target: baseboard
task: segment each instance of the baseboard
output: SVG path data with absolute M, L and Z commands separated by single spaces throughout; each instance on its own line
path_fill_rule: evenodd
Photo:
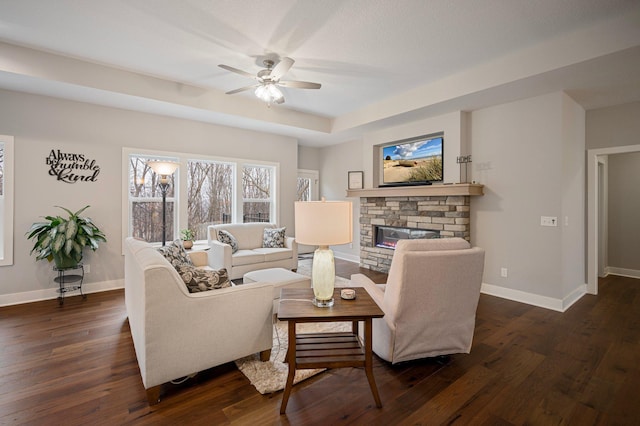
M 45 289 L 37 290 L 25 292 L 0 295 L 0 306 L 7 306 L 54 299 L 58 298 L 58 288 L 52 287 Z M 83 284 L 83 293 L 88 294 L 112 290 L 124 288 L 124 279 L 120 279 L 114 280 Z M 80 293 L 78 292 L 69 293 L 68 298 Z
M 358 263 L 360 262 L 360 257 L 356 255 L 353 255 L 346 253 L 339 252 L 334 250 L 334 257 L 340 259 L 351 262 Z
M 554 298 L 502 287 L 489 284 L 483 283 L 481 289 L 481 293 L 510 300 L 535 306 L 560 312 L 564 312 L 586 293 L 586 284 L 580 285 L 567 296 L 563 299 Z
M 608 274 L 627 277 L 634 278 L 640 278 L 640 271 L 631 269 L 612 267 L 608 267 L 606 268 L 607 274 Z

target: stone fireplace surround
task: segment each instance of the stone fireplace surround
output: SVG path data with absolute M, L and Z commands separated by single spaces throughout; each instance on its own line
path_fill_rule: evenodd
M 358 196 L 360 200 L 360 266 L 368 269 L 388 273 L 394 250 L 385 248 L 375 247 L 374 225 L 423 229 L 440 231 L 440 237 L 459 237 L 470 240 L 470 196 L 475 195 L 483 195 L 483 186 L 476 184 L 457 184 L 445 186 L 441 185 L 421 188 L 378 188 L 348 191 L 348 196 Z

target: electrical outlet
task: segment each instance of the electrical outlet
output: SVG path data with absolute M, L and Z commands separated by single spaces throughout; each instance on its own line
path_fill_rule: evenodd
M 501 277 L 502 277 L 506 278 L 508 275 L 508 269 L 506 268 L 501 268 Z
M 84 272 L 85 274 L 89 274 L 91 271 L 91 269 L 90 264 L 84 264 L 83 266 Z
M 541 226 L 557 227 L 558 225 L 558 221 L 557 217 L 555 217 L 541 216 L 541 223 L 540 221 Z

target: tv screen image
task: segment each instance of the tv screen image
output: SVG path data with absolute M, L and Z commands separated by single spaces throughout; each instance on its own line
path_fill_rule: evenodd
M 414 139 L 409 142 L 390 145 L 382 147 L 383 171 L 383 185 L 387 186 L 428 184 L 434 182 L 441 182 L 443 178 L 443 136 Z

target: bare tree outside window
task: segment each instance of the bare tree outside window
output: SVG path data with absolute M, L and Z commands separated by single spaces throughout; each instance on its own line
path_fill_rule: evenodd
M 243 222 L 269 222 L 271 209 L 271 183 L 272 167 L 248 166 L 243 167 Z
M 162 194 L 158 186 L 159 178 L 146 163 L 154 158 L 135 156 L 130 156 L 129 167 L 129 200 L 131 236 L 150 242 L 162 242 Z M 166 219 L 166 231 L 167 239 L 172 239 L 176 234 L 174 225 L 175 211 L 175 174 L 170 177 L 170 185 L 167 192 Z
M 232 210 L 234 168 L 232 164 L 218 162 L 193 160 L 188 162 L 188 179 L 187 183 L 188 193 L 188 228 L 194 231 L 196 240 L 202 240 L 207 239 L 207 226 L 214 224 L 231 222 Z
M 297 201 L 311 201 L 311 179 L 307 178 L 297 177 Z

